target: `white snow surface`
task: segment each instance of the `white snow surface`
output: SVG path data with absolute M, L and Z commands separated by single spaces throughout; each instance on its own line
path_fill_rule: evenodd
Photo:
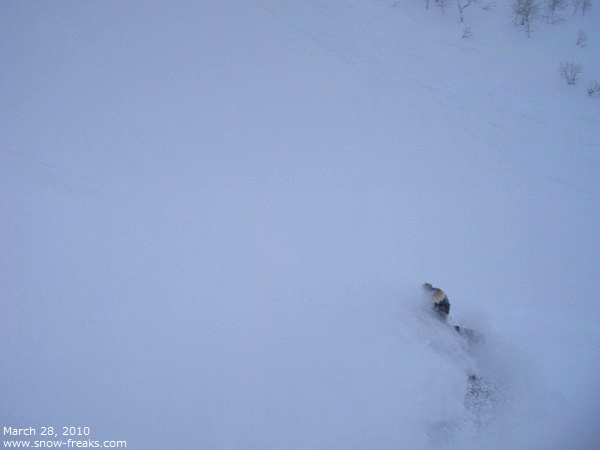
M 315 0 L 210 0 L 199 2 L 10 2 L 0 4 L 0 235 L 0 427 L 89 426 L 92 439 L 126 440 L 131 449 L 600 449 L 598 370 L 600 287 L 600 99 L 587 96 L 585 87 L 600 76 L 600 3 L 583 16 L 564 11 L 562 23 L 535 22 L 531 37 L 513 25 L 508 2 L 481 2 L 467 7 L 462 25 L 452 3 L 443 16 L 433 2 L 427 11 L 422 1 Z M 484 334 L 486 342 L 473 351 L 454 330 L 431 316 L 420 286 L 425 280 L 445 289 L 453 306 L 449 320 Z M 468 373 L 483 373 L 501 395 L 483 419 L 465 408 Z M 560 62 L 582 63 L 581 81 L 569 87 L 559 75 Z M 586 47 L 574 45 L 579 29 L 587 33 Z M 464 26 L 470 26 L 474 36 L 461 39 Z

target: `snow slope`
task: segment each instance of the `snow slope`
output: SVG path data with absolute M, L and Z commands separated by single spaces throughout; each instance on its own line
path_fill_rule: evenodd
M 600 78 L 600 9 L 551 25 L 536 22 L 531 39 L 512 25 L 508 4 L 469 6 L 462 25 L 452 8 L 444 16 L 416 1 L 230 1 L 163 3 L 155 2 L 4 2 L 0 7 L 1 102 L 0 111 L 1 348 L 0 417 L 3 426 L 90 426 L 96 439 L 126 439 L 130 448 L 474 448 L 594 448 L 600 446 L 596 423 L 600 400 L 596 387 L 600 331 L 593 317 L 600 285 L 600 102 L 584 93 L 588 81 Z M 473 355 L 453 331 L 428 316 L 419 287 L 425 280 L 445 288 L 452 303 L 451 321 L 484 332 L 487 344 Z M 465 408 L 466 374 L 474 368 L 492 374 L 504 394 L 490 419 L 481 424 Z M 568 87 L 557 73 L 560 62 L 572 60 L 584 66 L 581 83 Z M 587 30 L 587 47 L 574 45 L 579 29 Z M 460 38 L 465 24 L 474 32 L 469 40 Z

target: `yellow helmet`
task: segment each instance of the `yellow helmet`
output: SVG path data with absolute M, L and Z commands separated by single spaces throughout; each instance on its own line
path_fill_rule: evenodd
M 434 291 L 432 295 L 433 298 L 436 303 L 446 298 L 446 294 L 445 293 L 442 289 L 437 288 L 433 288 Z

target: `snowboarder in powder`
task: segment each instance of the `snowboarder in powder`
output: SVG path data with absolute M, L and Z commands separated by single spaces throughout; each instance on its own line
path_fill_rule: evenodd
M 468 408 L 480 412 L 487 408 L 489 409 L 495 400 L 495 393 L 484 382 L 481 377 L 473 373 L 467 373 L 467 379 L 468 387 L 465 398 L 465 402 Z M 434 287 L 429 283 L 424 283 L 423 287 L 427 295 L 432 302 L 434 312 L 437 317 L 444 322 L 446 322 L 450 311 L 450 303 L 446 294 L 442 289 Z M 483 342 L 483 336 L 473 330 L 455 325 L 451 327 L 458 333 L 466 339 L 470 347 L 476 344 Z
M 442 321 L 446 322 L 450 311 L 450 303 L 447 296 L 443 290 L 433 286 L 429 283 L 424 283 L 423 287 L 432 302 L 433 308 L 436 314 Z M 483 340 L 483 336 L 473 330 L 456 325 L 453 325 L 454 330 L 466 338 L 469 343 L 473 344 Z
M 436 311 L 438 315 L 441 320 L 446 321 L 450 311 L 450 304 L 447 296 L 443 290 L 439 288 L 434 287 L 429 283 L 424 283 L 423 287 L 427 294 L 429 295 L 433 305 L 434 310 Z

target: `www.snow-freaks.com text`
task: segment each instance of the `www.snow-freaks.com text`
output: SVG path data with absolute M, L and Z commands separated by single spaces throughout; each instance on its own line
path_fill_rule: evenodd
M 99 440 L 91 438 L 91 431 L 90 427 L 57 427 L 49 426 L 17 428 L 19 427 L 3 426 L 3 447 L 6 448 L 127 448 L 127 440 Z M 8 436 L 19 439 L 7 439 Z

